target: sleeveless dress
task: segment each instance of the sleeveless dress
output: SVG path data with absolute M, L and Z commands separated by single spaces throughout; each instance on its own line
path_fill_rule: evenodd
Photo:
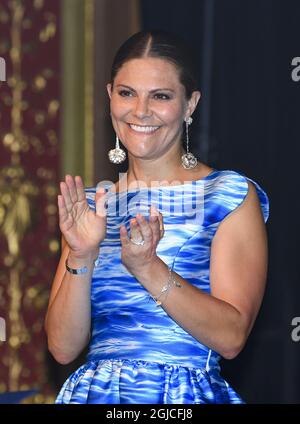
M 157 247 L 157 255 L 179 275 L 204 292 L 210 293 L 210 279 L 209 275 L 211 242 L 222 220 L 241 205 L 247 194 L 248 180 L 254 183 L 260 202 L 265 223 L 269 215 L 269 203 L 267 195 L 256 182 L 236 171 L 214 169 L 210 174 L 202 179 L 182 184 L 130 190 L 117 193 L 108 190 L 107 213 L 107 231 L 105 240 L 101 243 L 99 254 L 92 277 L 91 292 L 92 323 L 90 344 L 86 362 L 69 377 L 61 389 L 56 400 L 57 404 L 71 403 L 132 404 L 182 404 L 245 403 L 242 399 L 220 375 L 219 354 L 196 340 L 173 320 L 162 308 L 157 306 L 146 290 L 121 262 L 120 224 L 125 224 L 129 235 L 129 221 L 139 212 L 149 217 L 149 205 L 154 204 L 162 212 L 165 232 Z M 85 189 L 89 206 L 95 210 L 94 199 L 97 187 Z

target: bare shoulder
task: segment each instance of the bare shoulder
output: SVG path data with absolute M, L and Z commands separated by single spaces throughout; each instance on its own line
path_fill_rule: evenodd
M 247 181 L 248 185 L 248 191 L 244 201 L 241 206 L 243 206 L 243 204 L 246 204 L 248 208 L 258 208 L 260 211 L 260 202 L 258 196 L 257 191 L 254 184 L 250 181 Z
M 253 249 L 253 254 L 256 255 L 260 250 L 265 250 L 266 240 L 266 228 L 260 203 L 255 186 L 252 182 L 248 181 L 248 192 L 241 204 L 226 216 L 221 222 L 212 241 L 212 254 L 221 252 L 225 249 L 229 249 L 237 254 L 243 249 L 243 251 L 247 251 L 248 255 L 251 254 L 250 250 Z
M 217 232 L 218 233 L 220 228 L 227 227 L 229 228 L 230 224 L 235 226 L 240 225 L 244 225 L 246 221 L 247 223 L 255 221 L 257 224 L 259 223 L 264 226 L 264 220 L 259 198 L 254 184 L 247 180 L 248 186 L 248 191 L 244 199 L 241 204 L 226 216 L 220 224 L 219 228 Z M 239 229 L 242 230 L 242 228 Z

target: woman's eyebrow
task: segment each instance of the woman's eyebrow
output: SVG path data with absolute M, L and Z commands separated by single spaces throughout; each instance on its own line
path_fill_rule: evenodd
M 169 88 L 158 88 L 156 89 L 150 90 L 150 93 L 152 93 L 160 91 L 165 91 L 176 92 L 173 89 Z M 123 84 L 119 84 L 115 86 L 118 87 L 123 87 L 135 92 L 136 90 L 129 86 Z

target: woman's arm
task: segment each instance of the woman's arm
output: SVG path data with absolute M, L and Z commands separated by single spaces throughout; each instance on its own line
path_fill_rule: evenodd
M 91 280 L 94 264 L 94 260 L 97 256 L 97 251 L 93 254 L 83 257 L 75 257 L 62 237 L 62 253 L 52 286 L 48 308 L 45 321 L 45 328 L 48 338 L 48 346 L 49 350 L 57 361 L 63 364 L 69 363 L 76 358 L 88 343 L 90 336 L 91 315 L 90 298 L 90 292 Z M 87 265 L 88 271 L 86 274 L 74 275 L 66 271 L 65 261 L 68 257 L 68 265 L 72 268 L 79 268 Z
M 184 329 L 203 344 L 218 352 L 227 359 L 232 359 L 241 351 L 251 330 L 260 307 L 265 289 L 268 259 L 266 230 L 258 197 L 255 188 L 252 183 L 248 183 L 249 191 L 243 203 L 222 221 L 213 239 L 211 249 L 210 273 L 211 295 L 205 293 L 174 273 L 174 277 L 181 283 L 182 288 L 172 287 L 162 305 L 166 312 Z M 140 271 L 136 277 L 151 294 L 157 296 L 168 279 L 168 269 L 165 263 L 156 256 L 152 263 L 145 269 Z
M 106 228 L 105 191 L 100 188 L 95 195 L 95 211 L 91 210 L 88 204 L 81 177 L 66 175 L 65 180 L 60 183 L 61 195 L 58 195 L 59 222 L 62 235 L 62 253 L 53 283 L 45 323 L 45 327 L 48 337 L 48 345 L 50 351 L 58 362 L 66 364 L 75 359 L 87 344 L 90 336 L 91 314 L 90 295 L 92 274 L 94 266 L 94 260 L 98 257 L 100 243 L 105 238 Z M 72 274 L 66 270 L 65 262 L 67 257 L 69 267 L 77 269 L 86 266 L 89 272 L 78 275 Z

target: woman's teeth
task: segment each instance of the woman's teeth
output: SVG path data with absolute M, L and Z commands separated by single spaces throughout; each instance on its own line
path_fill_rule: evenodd
M 137 125 L 129 124 L 130 128 L 134 130 L 134 131 L 146 133 L 150 133 L 155 131 L 160 127 L 158 126 L 139 126 Z

